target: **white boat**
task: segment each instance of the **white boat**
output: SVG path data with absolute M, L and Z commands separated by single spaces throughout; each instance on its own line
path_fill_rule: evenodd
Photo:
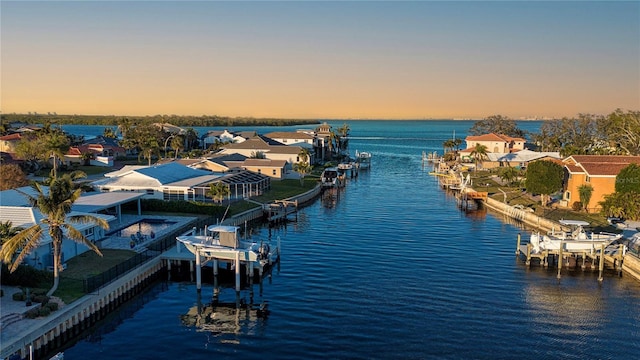
M 321 175 L 320 179 L 321 181 L 322 187 L 337 187 L 339 184 L 340 179 L 339 178 L 339 173 L 337 168 L 333 167 L 325 168 Z
M 587 232 L 584 227 L 589 226 L 588 222 L 576 220 L 560 220 L 561 225 L 569 228 L 569 231 L 552 232 L 545 235 L 538 233 L 531 234 L 530 243 L 532 246 L 532 253 L 539 253 L 546 250 L 555 251 L 559 250 L 562 244 L 563 251 L 576 252 L 589 252 L 593 253 L 601 249 L 602 245 L 606 246 L 622 237 L 622 234 Z
M 358 152 L 356 149 L 356 155 L 355 153 L 357 163 L 358 163 L 360 168 L 363 169 L 369 168 L 370 166 L 372 154 L 368 152 Z
M 235 261 L 237 254 L 240 261 L 257 263 L 261 266 L 275 262 L 279 256 L 279 246 L 272 246 L 266 242 L 258 242 L 242 240 L 239 237 L 239 227 L 235 226 L 212 225 L 207 228 L 209 234 L 201 235 L 188 235 L 178 236 L 176 239 L 185 245 L 188 250 L 194 254 L 198 253 L 202 256 L 222 260 Z

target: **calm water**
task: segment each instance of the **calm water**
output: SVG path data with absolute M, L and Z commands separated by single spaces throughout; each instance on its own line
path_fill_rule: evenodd
M 636 358 L 640 350 L 640 283 L 608 274 L 600 285 L 594 272 L 565 272 L 559 282 L 554 270 L 528 269 L 514 257 L 516 234 L 524 230 L 490 213 L 462 213 L 421 165 L 421 151 L 441 150 L 443 141 L 453 135 L 463 137 L 471 122 L 350 122 L 352 137 L 349 149 L 373 152 L 372 168 L 347 184 L 345 190 L 325 197 L 300 211 L 298 222 L 272 232 L 282 237 L 283 257 L 280 268 L 261 288 L 255 284 L 253 297 L 246 289 L 240 294 L 243 302 L 268 305 L 268 314 L 257 315 L 255 311 L 220 308 L 211 323 L 217 327 L 202 332 L 182 315 L 197 311 L 198 299 L 194 283 L 162 282 L 115 314 L 109 322 L 65 351 L 65 359 L 305 359 L 309 358 L 336 359 L 436 358 L 457 359 L 617 359 Z M 212 285 L 203 286 L 201 305 L 205 310 L 211 301 Z M 232 289 L 223 289 L 220 299 L 233 302 L 236 296 Z M 259 229 L 260 235 L 267 236 L 268 229 Z

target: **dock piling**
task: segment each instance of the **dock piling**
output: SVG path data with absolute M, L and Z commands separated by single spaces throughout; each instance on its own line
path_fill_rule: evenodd
M 521 237 L 521 233 L 518 233 L 517 238 L 517 245 L 515 253 L 517 257 L 518 256 L 520 251 Z
M 558 268 L 557 279 L 560 279 L 561 277 L 561 272 L 563 261 L 563 252 L 564 242 L 562 241 L 560 241 L 559 253 L 558 258 Z
M 604 254 L 605 246 L 603 243 L 601 246 L 599 264 L 599 274 L 598 281 L 601 282 L 603 281 L 603 277 L 604 261 Z

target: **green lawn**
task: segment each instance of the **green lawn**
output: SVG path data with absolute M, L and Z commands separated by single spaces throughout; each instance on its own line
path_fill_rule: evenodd
M 301 186 L 300 180 L 294 179 L 287 179 L 279 181 L 271 181 L 271 189 L 260 196 L 252 198 L 253 200 L 264 203 L 268 203 L 277 200 L 281 200 L 303 193 L 312 189 L 317 185 L 317 178 L 313 177 L 305 177 L 304 182 Z
M 59 286 L 54 295 L 61 298 L 67 304 L 85 295 L 83 288 L 83 280 L 87 277 L 99 274 L 123 262 L 136 255 L 135 251 L 126 250 L 106 249 L 102 249 L 103 256 L 101 257 L 92 251 L 88 251 L 73 258 L 69 259 L 66 263 L 68 268 L 60 273 L 60 281 Z

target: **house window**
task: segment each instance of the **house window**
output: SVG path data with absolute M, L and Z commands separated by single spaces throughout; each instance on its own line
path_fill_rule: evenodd
M 276 173 L 276 169 L 273 169 L 272 171 L 272 175 L 274 175 L 275 177 Z
M 590 177 L 588 176 L 586 176 L 585 180 L 586 182 L 590 182 Z
M 258 170 L 258 174 L 261 174 L 261 170 L 260 167 Z
M 168 201 L 184 200 L 184 192 L 180 190 L 173 190 L 165 189 L 163 192 L 163 200 Z
M 154 195 L 155 192 L 154 189 L 147 189 L 146 192 L 147 195 Z
M 569 200 L 571 199 L 570 194 L 570 192 L 568 191 L 566 192 L 565 193 L 565 200 Z
M 94 228 L 92 226 L 91 228 L 85 229 L 84 232 L 84 236 L 86 237 L 93 236 L 94 232 Z

